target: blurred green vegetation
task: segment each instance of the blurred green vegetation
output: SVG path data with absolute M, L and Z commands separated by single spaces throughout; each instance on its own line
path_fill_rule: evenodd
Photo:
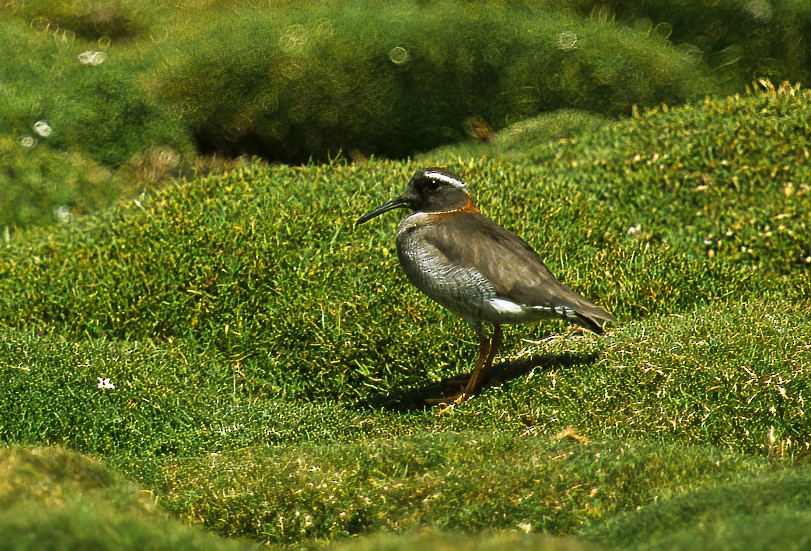
M 103 40 L 102 44 L 133 39 L 142 38 L 150 32 L 150 27 L 155 21 L 153 17 L 160 10 L 159 3 L 147 3 L 140 0 L 9 0 L 5 5 L 5 9 L 23 20 L 30 21 L 33 27 L 42 30 L 60 33 L 66 38 L 78 37 L 87 40 Z
M 0 220 L 17 227 L 56 222 L 68 223 L 78 213 L 96 212 L 112 205 L 112 197 L 123 193 L 127 185 L 125 181 L 103 166 L 77 153 L 57 152 L 42 146 L 31 136 L 27 136 L 31 145 L 21 145 L 20 141 L 9 138 L 0 138 L 0 153 L 3 159 L 3 166 L 0 170 Z
M 92 212 L 109 206 L 122 196 L 134 196 L 150 183 L 178 173 L 193 157 L 194 148 L 189 132 L 168 118 L 163 108 L 138 87 L 138 61 L 120 59 L 95 66 L 81 62 L 89 47 L 62 30 L 35 30 L 7 17 L 0 18 L 0 46 L 5 54 L 0 69 L 0 145 L 3 161 L 0 177 L 0 226 L 7 228 L 54 223 L 53 211 L 60 208 L 78 213 Z
M 15 215 L 4 209 L 0 225 L 9 229 L 54 222 L 53 209 L 65 206 L 79 213 L 103 208 L 121 197 L 132 197 L 169 177 L 191 175 L 198 155 L 259 155 L 268 160 L 295 162 L 344 156 L 358 160 L 372 156 L 404 157 L 472 135 L 486 141 L 498 130 L 537 115 L 571 117 L 572 109 L 596 118 L 626 116 L 637 106 L 677 105 L 708 95 L 734 93 L 762 76 L 775 81 L 807 81 L 809 74 L 808 34 L 811 29 L 811 8 L 797 0 L 648 1 L 580 0 L 576 2 L 549 0 L 471 3 L 456 1 L 374 3 L 367 0 L 351 0 L 308 3 L 191 0 L 146 3 L 139 0 L 9 0 L 0 13 L 0 46 L 5 54 L 0 71 L 0 140 L 7 144 L 36 139 L 37 159 L 5 181 L 5 193 L 19 200 L 46 178 L 53 192 L 28 200 Z M 42 120 L 53 130 L 47 137 L 38 136 L 32 127 Z M 64 162 L 69 157 L 65 176 L 49 171 L 46 165 Z M 86 166 L 98 163 L 107 176 Z
M 585 108 L 604 114 L 629 113 L 633 103 L 679 102 L 715 91 L 712 79 L 693 61 L 665 43 L 639 35 L 621 26 L 607 31 L 602 25 L 555 10 L 531 11 L 488 3 L 471 6 L 458 2 L 374 4 L 347 2 L 312 5 L 287 12 L 246 11 L 220 19 L 179 44 L 155 77 L 155 94 L 174 106 L 179 118 L 189 122 L 201 142 L 217 150 L 247 150 L 273 158 L 305 160 L 309 157 L 322 158 L 341 149 L 397 157 L 464 137 L 465 121 L 474 116 L 497 128 L 530 115 L 566 107 Z

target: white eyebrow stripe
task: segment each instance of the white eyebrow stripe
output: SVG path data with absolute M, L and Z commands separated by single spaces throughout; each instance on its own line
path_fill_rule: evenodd
M 459 188 L 464 188 L 465 184 L 459 180 L 448 175 L 438 172 L 433 171 L 425 172 L 425 176 L 430 178 L 444 182 Z

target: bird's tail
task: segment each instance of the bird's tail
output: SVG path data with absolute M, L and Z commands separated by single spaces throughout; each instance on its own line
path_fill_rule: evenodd
M 529 307 L 529 310 L 536 312 L 539 318 L 558 318 L 578 325 L 588 330 L 600 335 L 604 334 L 604 325 L 608 322 L 617 322 L 616 318 L 612 315 L 599 307 L 587 301 L 581 297 L 578 305 L 571 304 L 564 306 L 539 306 Z
M 566 319 L 599 335 L 604 335 L 604 323 L 617 321 L 616 318 L 605 312 L 605 317 L 591 317 L 586 314 L 575 312 L 573 316 L 567 316 Z
M 617 322 L 616 318 L 611 314 L 582 297 L 578 297 L 577 302 L 560 309 L 554 309 L 564 320 L 574 323 L 588 330 L 600 335 L 604 334 L 604 325 L 608 322 Z

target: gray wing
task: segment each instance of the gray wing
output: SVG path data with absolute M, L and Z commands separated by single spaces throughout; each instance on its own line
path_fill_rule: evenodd
M 444 218 L 441 223 L 425 226 L 421 239 L 438 249 L 450 263 L 466 269 L 475 267 L 490 287 L 495 298 L 505 299 L 518 304 L 554 310 L 570 310 L 574 315 L 571 320 L 593 331 L 601 332 L 603 323 L 616 320 L 612 315 L 589 301 L 558 281 L 546 267 L 538 254 L 523 239 L 480 214 L 466 213 Z

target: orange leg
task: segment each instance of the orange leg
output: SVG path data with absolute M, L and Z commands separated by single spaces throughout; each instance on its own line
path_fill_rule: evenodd
M 479 349 L 479 360 L 476 361 L 476 365 L 470 373 L 470 377 L 462 392 L 467 396 L 473 396 L 481 385 L 487 382 L 490 377 L 490 372 L 493 368 L 493 361 L 496 357 L 496 353 L 504 340 L 501 331 L 501 326 L 496 323 L 493 326 L 493 336 L 486 348 L 482 345 Z M 480 334 L 479 337 L 483 343 L 487 341 L 487 337 L 484 334 L 484 329 L 479 329 Z M 487 350 L 487 356 L 482 358 L 484 350 Z
M 478 360 L 476 366 L 471 373 L 463 393 L 469 396 L 473 395 L 481 384 L 486 383 L 491 374 L 492 366 L 495 356 L 503 341 L 503 337 L 501 328 L 499 324 L 494 324 L 494 328 L 492 337 L 487 348 L 487 354 L 485 360 L 480 364 Z M 480 360 L 484 349 L 484 347 L 480 347 Z M 480 338 L 485 337 L 482 329 Z
M 482 323 L 474 325 L 474 329 L 479 340 L 479 355 L 471 372 L 466 376 L 463 389 L 448 397 L 426 400 L 430 404 L 450 404 L 460 402 L 474 395 L 480 386 L 489 379 L 493 361 L 497 352 L 503 341 L 501 326 L 495 323 L 492 338 L 488 339 Z

